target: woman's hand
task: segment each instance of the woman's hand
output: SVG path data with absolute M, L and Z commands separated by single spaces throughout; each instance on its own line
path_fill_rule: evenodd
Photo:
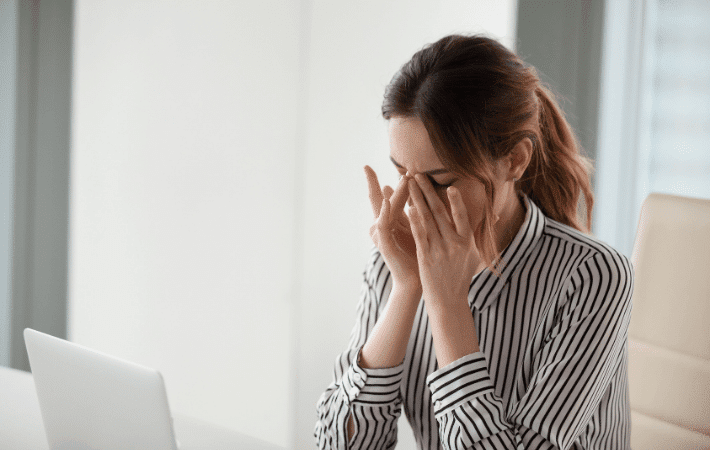
M 452 186 L 447 189 L 453 221 L 449 216 L 444 205 L 427 178 L 418 173 L 414 178 L 408 181 L 409 191 L 413 203 L 410 207 L 411 228 L 416 245 L 418 263 L 424 298 L 429 311 L 435 308 L 445 308 L 467 300 L 470 283 L 481 263 L 480 253 L 476 244 L 474 234 L 469 224 L 467 211 L 459 191 Z
M 374 243 L 380 251 L 390 271 L 393 281 L 393 287 L 419 293 L 417 297 L 421 295 L 421 284 L 418 267 L 416 246 L 410 227 L 410 222 L 404 212 L 404 206 L 409 196 L 407 181 L 410 177 L 403 175 L 395 191 L 387 185 L 383 191 L 380 187 L 376 173 L 368 166 L 364 166 L 368 182 L 370 200 L 375 218 L 375 222 L 370 229 L 370 235 Z

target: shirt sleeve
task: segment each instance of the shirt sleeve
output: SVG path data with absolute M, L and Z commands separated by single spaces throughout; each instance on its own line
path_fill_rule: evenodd
M 359 355 L 382 310 L 391 290 L 390 274 L 380 253 L 375 249 L 365 271 L 360 300 L 357 307 L 356 323 L 351 333 L 348 349 L 336 357 L 333 381 L 319 399 L 316 409 L 318 417 L 314 434 L 319 449 L 347 449 L 354 448 L 385 449 L 394 448 L 397 441 L 397 421 L 401 413 L 401 397 L 399 388 L 403 377 L 403 364 L 392 368 L 368 369 L 359 366 Z M 348 443 L 347 437 L 347 420 L 352 413 L 355 432 Z
M 627 342 L 632 304 L 633 272 L 629 260 L 621 254 L 597 253 L 584 261 L 569 277 L 560 294 L 560 306 L 556 313 L 553 327 L 533 362 L 532 376 L 520 401 L 511 411 L 507 411 L 501 398 L 495 394 L 485 355 L 480 352 L 467 355 L 430 374 L 426 381 L 431 391 L 442 444 L 445 449 L 569 449 L 588 424 L 610 383 L 615 369 L 625 354 L 623 350 Z

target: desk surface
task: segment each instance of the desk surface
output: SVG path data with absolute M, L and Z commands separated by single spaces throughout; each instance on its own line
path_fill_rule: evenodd
M 44 431 L 40 410 L 33 379 L 30 373 L 0 366 L 0 447 L 18 450 L 44 450 L 49 448 Z M 248 449 L 253 450 L 283 450 L 282 448 L 246 435 L 180 414 L 174 414 L 174 426 L 176 437 L 180 444 L 180 450 Z

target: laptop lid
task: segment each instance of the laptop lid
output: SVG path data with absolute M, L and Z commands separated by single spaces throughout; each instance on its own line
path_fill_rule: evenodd
M 145 450 L 177 450 L 169 406 L 162 376 L 158 371 L 148 368 L 27 328 L 24 332 L 25 341 L 50 450 L 68 449 L 83 450 Z

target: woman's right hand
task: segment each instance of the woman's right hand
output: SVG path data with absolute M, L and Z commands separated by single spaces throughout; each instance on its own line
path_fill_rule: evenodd
M 378 247 L 393 278 L 393 287 L 411 292 L 421 293 L 421 284 L 416 253 L 416 245 L 411 230 L 408 218 L 404 211 L 404 206 L 409 196 L 409 192 L 407 182 L 410 177 L 403 175 L 394 192 L 389 186 L 385 186 L 384 190 L 380 188 L 379 182 L 376 174 L 372 168 L 365 166 L 365 171 L 368 183 L 370 200 L 373 211 L 375 222 L 370 229 L 370 235 L 374 243 Z

